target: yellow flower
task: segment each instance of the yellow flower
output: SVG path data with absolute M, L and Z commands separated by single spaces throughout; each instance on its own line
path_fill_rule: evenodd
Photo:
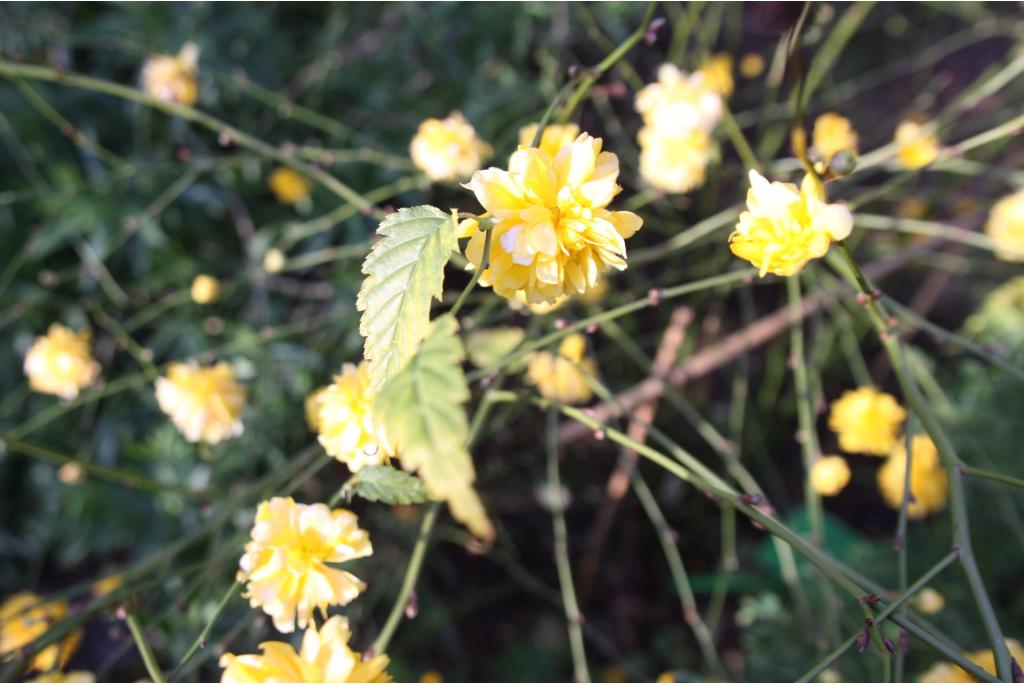
M 421 123 L 411 143 L 410 152 L 414 164 L 426 173 L 432 181 L 447 181 L 466 178 L 482 167 L 483 160 L 490 155 L 492 151 L 489 145 L 478 138 L 472 125 L 468 123 L 460 112 L 454 111 L 444 120 L 429 118 Z
M 751 52 L 744 55 L 741 59 L 739 67 L 739 71 L 744 78 L 751 79 L 757 77 L 764 71 L 765 65 L 764 57 L 759 54 Z
M 906 411 L 893 396 L 866 385 L 855 390 L 847 390 L 831 407 L 829 417 L 829 428 L 837 433 L 841 450 L 885 457 L 900 440 L 900 426 L 906 417 Z
M 111 593 L 120 588 L 123 583 L 123 577 L 119 574 L 113 574 L 99 580 L 92 585 L 91 591 L 95 597 L 103 597 Z
M 54 624 L 67 616 L 69 607 L 67 599 L 58 599 L 47 602 L 42 602 L 42 597 L 30 592 L 20 592 L 11 596 L 0 605 L 0 660 L 8 660 L 14 656 L 14 652 L 27 645 L 42 635 Z M 55 668 L 63 668 L 77 649 L 82 637 L 82 630 L 78 629 L 69 633 L 59 642 L 51 644 L 36 653 L 27 665 L 26 672 L 34 670 L 49 671 Z
M 919 682 L 973 683 L 979 681 L 966 671 L 951 662 L 939 662 L 921 676 Z M 976 651 L 966 655 L 967 659 L 992 675 L 996 675 L 995 659 L 990 649 Z M 1018 664 L 1024 664 L 1024 648 L 1016 639 L 1007 639 L 1006 643 L 1012 657 L 1017 660 Z
M 818 183 L 810 176 L 805 177 L 800 189 L 791 183 L 769 182 L 753 169 L 749 173 L 751 187 L 747 195 L 747 211 L 741 213 L 736 228 L 729 238 L 730 248 L 735 255 L 748 261 L 758 268 L 761 276 L 771 273 L 781 276 L 789 276 L 798 273 L 810 259 L 824 257 L 833 241 L 843 240 L 851 233 L 854 219 L 845 204 L 826 204 Z
M 851 473 L 848 463 L 843 457 L 834 455 L 820 457 L 813 465 L 810 474 L 811 483 L 815 491 L 824 496 L 834 496 L 844 489 L 849 482 Z
M 680 134 L 666 133 L 656 127 L 647 126 L 641 129 L 638 135 L 638 141 L 641 149 L 640 156 L 640 171 L 642 176 L 652 187 L 666 192 L 675 193 L 687 192 L 704 184 L 706 168 L 713 157 L 714 149 L 710 136 L 702 129 L 694 129 Z
M 41 675 L 26 682 L 35 683 L 96 683 L 95 675 L 88 671 L 78 670 L 68 672 L 54 671 Z
M 395 452 L 373 414 L 373 397 L 369 392 L 370 381 L 368 365 L 365 361 L 358 365 L 344 364 L 342 371 L 320 395 L 318 417 L 318 438 L 327 453 L 346 464 L 353 473 L 368 465 L 386 464 Z
M 907 512 L 909 518 L 918 519 L 944 509 L 948 497 L 949 483 L 948 474 L 941 463 L 936 446 L 927 435 L 915 435 L 912 441 L 912 453 L 910 475 L 910 499 Z M 904 492 L 906 469 L 906 454 L 905 445 L 901 441 L 894 449 L 876 475 L 878 487 L 887 505 L 893 509 L 900 510 Z
M 207 304 L 216 300 L 220 292 L 220 284 L 219 280 L 212 276 L 205 274 L 200 274 L 194 278 L 191 288 L 191 299 L 198 304 Z
M 721 96 L 712 90 L 704 73 L 687 74 L 671 64 L 662 64 L 658 71 L 658 81 L 647 85 L 638 92 L 635 99 L 635 108 L 642 116 L 646 126 L 653 126 L 665 132 L 682 134 L 698 128 L 709 134 L 721 118 L 723 109 Z
M 897 148 L 897 157 L 899 161 L 906 169 L 913 170 L 919 169 L 928 165 L 936 159 L 940 150 L 940 142 L 938 136 L 934 133 L 925 133 L 922 126 L 916 122 L 908 120 L 903 122 L 897 127 L 894 138 Z
M 913 601 L 916 608 L 923 613 L 929 615 L 934 615 L 941 611 L 945 605 L 945 599 L 942 594 L 933 588 L 929 587 L 924 587 L 917 595 Z
M 568 124 L 553 124 L 546 126 L 537 147 L 545 152 L 553 159 L 563 147 L 572 143 L 577 137 L 579 133 L 579 126 L 573 122 Z M 534 123 L 521 128 L 519 132 L 519 148 L 530 146 L 536 133 L 538 124 Z
M 701 67 L 700 72 L 704 76 L 706 86 L 714 92 L 724 97 L 728 97 L 734 90 L 734 80 L 732 75 L 733 59 L 728 53 L 716 53 Z
M 323 386 L 310 393 L 306 398 L 304 402 L 304 412 L 308 427 L 313 432 L 319 432 L 319 413 L 323 403 L 323 397 L 329 386 Z
M 288 167 L 278 167 L 271 174 L 268 181 L 268 187 L 280 203 L 291 205 L 297 204 L 308 199 L 310 195 L 311 184 L 303 175 Z
M 835 112 L 827 112 L 818 116 L 814 123 L 813 134 L 813 144 L 824 161 L 829 162 L 833 156 L 840 152 L 847 151 L 855 155 L 858 154 L 858 136 L 848 119 Z
M 55 395 L 65 400 L 74 399 L 82 389 L 92 384 L 100 376 L 101 368 L 92 356 L 90 348 L 90 331 L 75 331 L 56 323 L 50 326 L 46 335 L 37 337 L 34 343 L 27 351 L 24 362 L 24 371 L 28 378 L 31 389 L 43 393 Z
M 565 295 L 582 294 L 597 284 L 602 273 L 612 268 L 621 270 L 627 267 L 625 241 L 641 227 L 642 219 L 630 212 L 608 210 L 607 206 L 621 190 L 616 182 L 620 165 L 615 154 L 601 151 L 602 141 L 583 133 L 572 143 L 562 148 L 554 158 L 537 148 L 522 148 L 512 155 L 508 170 L 493 168 L 477 172 L 466 187 L 471 189 L 494 221 L 489 268 L 484 271 L 480 283 L 493 286 L 496 293 L 510 299 L 523 290 L 528 304 L 555 303 Z M 466 253 L 470 263 L 478 264 L 482 261 L 485 236 L 478 231 L 467 244 Z
M 424 683 L 443 683 L 444 681 L 443 674 L 436 670 L 429 670 L 420 675 L 419 682 Z
M 556 356 L 545 350 L 534 354 L 529 364 L 527 372 L 527 382 L 536 386 L 542 397 L 565 404 L 582 404 L 587 402 L 593 397 L 593 392 L 587 380 L 588 376 L 596 373 L 596 367 L 592 359 L 585 356 L 586 340 L 582 335 L 572 334 L 563 339 Z
M 279 632 L 293 632 L 296 622 L 301 630 L 312 622 L 313 611 L 318 608 L 325 617 L 328 606 L 349 604 L 365 589 L 365 584 L 349 572 L 327 566 L 371 555 L 372 548 L 368 533 L 358 527 L 357 515 L 345 509 L 329 509 L 325 504 L 299 505 L 291 497 L 275 497 L 259 504 L 250 537 L 239 565 L 238 580 L 247 584 L 245 595 L 252 607 L 259 607 L 270 616 Z
M 1024 190 L 1020 190 L 1015 193 L 1001 198 L 993 207 L 985 229 L 987 234 L 995 244 L 995 253 L 998 258 L 1007 261 L 1024 262 Z
M 334 616 L 325 622 L 319 630 L 313 625 L 304 634 L 299 654 L 289 643 L 272 641 L 260 643 L 261 654 L 234 655 L 226 652 L 219 661 L 223 670 L 221 683 L 266 683 L 273 682 L 334 683 L 359 682 L 391 682 L 386 670 L 390 659 L 384 654 L 365 659 L 361 654 L 352 650 L 348 645 L 351 635 L 347 619 L 341 616 Z
M 226 439 L 240 435 L 244 431 L 240 417 L 246 402 L 245 388 L 237 382 L 228 363 L 221 362 L 213 366 L 205 367 L 192 363 L 173 363 L 169 365 L 166 376 L 157 379 L 155 384 L 156 398 L 160 408 L 168 416 L 189 442 L 216 444 Z
M 142 70 L 141 79 L 144 90 L 154 97 L 164 101 L 189 106 L 196 102 L 198 93 L 196 78 L 199 50 L 194 43 L 189 42 L 182 46 L 177 55 L 153 55 L 146 60 Z
M 665 671 L 658 676 L 656 680 L 657 683 L 675 683 L 675 673 L 671 671 Z

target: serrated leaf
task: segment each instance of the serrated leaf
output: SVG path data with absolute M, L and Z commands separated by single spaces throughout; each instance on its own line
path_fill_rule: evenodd
M 360 321 L 360 333 L 365 337 L 364 356 L 369 361 L 370 391 L 375 393 L 391 378 L 401 371 L 412 357 L 429 329 L 429 317 L 432 298 L 441 298 L 445 266 L 457 244 L 454 217 L 429 205 L 403 209 L 384 218 L 376 232 L 384 237 L 375 244 L 364 261 L 361 271 L 367 276 L 357 296 L 357 309 L 363 312 Z
M 422 480 L 413 475 L 387 465 L 374 465 L 361 468 L 356 475 L 354 483 L 350 486 L 353 493 L 369 501 L 379 501 L 390 505 L 422 503 L 430 498 Z
M 490 368 L 508 355 L 521 343 L 525 336 L 525 331 L 517 327 L 495 327 L 476 331 L 467 335 L 467 345 L 470 362 L 477 368 Z
M 463 345 L 456 335 L 458 325 L 454 318 L 446 316 L 434 322 L 427 337 L 404 369 L 387 382 L 375 400 L 374 409 L 405 468 L 416 471 L 423 480 L 428 494 L 433 498 L 447 500 L 452 515 L 478 537 L 488 541 L 494 538 L 494 529 L 473 486 L 475 475 L 472 460 L 466 448 L 469 431 L 464 406 L 470 395 L 461 365 L 464 355 Z

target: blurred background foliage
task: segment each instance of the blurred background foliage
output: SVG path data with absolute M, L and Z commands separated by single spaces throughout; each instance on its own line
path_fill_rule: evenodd
M 354 304 L 361 258 L 376 222 L 320 187 L 298 209 L 277 203 L 266 185 L 274 164 L 199 126 L 123 100 L 58 84 L 0 82 L 0 389 L 0 592 L 70 593 L 76 608 L 87 606 L 89 583 L 108 572 L 127 573 L 125 587 L 160 659 L 174 665 L 211 616 L 231 580 L 258 498 L 293 488 L 302 501 L 325 501 L 348 477 L 342 465 L 323 462 L 303 417 L 303 398 L 362 351 Z M 425 204 L 475 211 L 473 198 L 455 184 L 428 184 L 408 162 L 408 143 L 421 119 L 461 110 L 502 161 L 515 147 L 519 126 L 539 119 L 573 65 L 595 64 L 637 27 L 645 7 L 629 3 L 243 4 L 6 4 L 0 7 L 2 56 L 136 85 L 142 60 L 193 40 L 201 49 L 197 108 L 282 149 L 320 164 L 382 208 Z M 463 533 L 449 522 L 440 527 L 417 590 L 418 617 L 403 624 L 390 650 L 395 678 L 415 680 L 431 669 L 451 680 L 562 680 L 571 672 L 551 547 L 550 518 L 534 493 L 544 480 L 543 433 L 535 408 L 517 404 L 499 411 L 474 454 L 481 492 L 500 529 L 495 549 L 470 554 Z M 857 5 L 817 3 L 801 40 L 812 59 L 840 47 L 811 101 L 811 115 L 834 108 L 853 120 L 865 152 L 888 143 L 898 122 L 910 114 L 941 112 L 981 77 L 1019 59 L 1020 6 L 978 3 Z M 746 171 L 727 141 L 703 188 L 687 195 L 657 196 L 638 180 L 632 95 L 667 59 L 693 70 L 708 51 L 762 55 L 769 71 L 738 82 L 728 105 L 758 153 L 789 173 L 787 89 L 771 76 L 779 40 L 799 14 L 800 5 L 664 3 L 656 11 L 669 21 L 653 44 L 641 44 L 601 81 L 578 115 L 581 125 L 621 156 L 622 205 L 642 213 L 646 226 L 629 245 L 638 255 L 744 198 Z M 739 521 L 735 568 L 722 563 L 721 508 L 646 464 L 642 470 L 675 531 L 702 612 L 711 617 L 730 678 L 789 681 L 822 656 L 818 618 L 796 612 L 766 535 Z M 683 616 L 654 530 L 637 500 L 628 495 L 616 514 L 596 574 L 578 578 L 593 675 L 603 680 L 709 677 Z M 806 529 L 787 337 L 783 335 L 685 387 L 685 397 L 735 445 L 782 518 Z M 855 241 L 863 263 L 918 245 L 920 249 L 882 282 L 885 292 L 945 328 L 997 348 L 1024 365 L 1024 296 L 983 299 L 1020 270 L 965 245 L 872 229 Z M 943 414 L 967 463 L 1024 477 L 1017 430 L 1024 418 L 1020 381 L 934 336 L 906 331 L 916 359 L 936 380 L 928 397 Z M 861 173 L 843 184 L 838 194 L 873 215 L 922 217 L 975 232 L 996 199 L 1019 185 L 1024 146 L 1013 135 L 924 173 Z M 204 451 L 187 443 L 158 409 L 152 391 L 153 365 L 191 357 L 227 360 L 248 389 L 244 435 Z M 486 289 L 472 295 L 468 327 L 507 321 L 548 332 L 558 317 L 570 319 L 734 267 L 724 227 L 680 250 L 650 255 L 613 277 L 606 301 L 532 319 L 510 311 Z M 1024 637 L 1024 526 L 1020 491 L 989 482 L 967 482 L 978 559 L 1007 636 Z M 827 503 L 827 548 L 840 560 L 889 588 L 896 584 L 895 513 L 885 508 L 875 488 L 876 459 L 852 456 L 852 485 Z M 352 503 L 373 538 L 375 555 L 355 565 L 370 589 L 346 610 L 361 648 L 374 638 L 396 594 L 420 516 L 418 508 Z M 812 378 L 821 407 L 855 384 L 851 340 L 878 383 L 891 391 L 896 383 L 855 302 L 845 298 L 808 318 Z M 26 348 L 52 322 L 92 329 L 105 383 L 69 405 L 29 391 L 20 367 Z M 573 560 L 593 555 L 591 535 L 617 451 L 609 443 L 583 440 L 567 446 L 563 477 L 573 496 L 568 515 Z M 784 305 L 783 289 L 771 286 L 702 292 L 685 300 L 697 313 L 680 354 L 682 358 Z M 83 645 L 70 664 L 112 679 L 138 679 L 144 672 L 122 622 L 102 611 L 88 617 Z M 216 656 L 225 648 L 244 653 L 275 633 L 261 615 L 236 599 L 228 607 L 186 678 L 217 679 Z M 984 647 L 983 632 L 958 569 L 933 582 L 948 604 L 929 621 L 967 650 Z M 959 140 L 1018 115 L 1024 84 L 1012 79 L 943 129 L 944 141 Z M 938 515 L 909 525 L 910 577 L 915 579 L 948 551 L 949 517 Z M 617 342 L 601 333 L 591 336 L 603 378 L 617 392 L 646 377 Z M 668 320 L 668 306 L 620 320 L 621 332 L 651 358 Z M 656 425 L 717 470 L 721 462 L 695 426 L 665 407 Z M 223 279 L 223 296 L 211 306 L 192 303 L 187 288 L 200 272 Z M 836 662 L 846 680 L 878 679 L 880 666 L 868 651 Z M 913 678 L 939 657 L 912 639 L 907 674 Z M 823 267 L 805 275 L 805 289 L 836 289 Z M 285 269 L 267 274 L 262 262 L 271 247 L 285 252 Z M 849 41 L 836 42 L 855 11 L 862 14 Z M 845 611 L 842 634 L 858 630 L 857 611 Z M 457 293 L 466 277 L 450 268 L 447 289 Z M 819 416 L 824 451 L 838 448 Z M 812 607 L 825 601 L 807 581 Z

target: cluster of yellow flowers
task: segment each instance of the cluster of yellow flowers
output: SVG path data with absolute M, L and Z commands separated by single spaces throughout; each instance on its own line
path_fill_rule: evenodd
M 184 44 L 177 55 L 155 55 L 148 58 L 144 64 L 141 75 L 142 88 L 154 97 L 167 102 L 189 106 L 195 103 L 198 97 L 197 77 L 199 48 L 192 42 Z
M 31 592 L 19 592 L 9 597 L 0 607 L 0 660 L 9 660 L 17 651 L 45 633 L 54 624 L 68 616 L 69 606 L 67 599 L 58 599 L 45 602 L 43 598 Z M 38 651 L 27 665 L 27 671 L 49 672 L 55 669 L 62 669 L 73 655 L 82 639 L 82 629 L 74 629 L 61 640 Z
M 919 682 L 926 683 L 972 683 L 979 682 L 974 676 L 958 666 L 950 662 L 938 662 L 920 677 Z M 994 677 L 996 673 L 995 659 L 991 649 L 983 649 L 965 655 L 967 659 Z M 1018 640 L 1012 639 L 1007 639 L 1006 643 L 1012 657 L 1020 664 L 1024 664 L 1024 648 Z
M 474 128 L 459 111 L 454 111 L 445 119 L 428 118 L 421 123 L 410 145 L 410 154 L 415 165 L 420 169 L 433 181 L 450 181 L 467 178 L 481 167 L 484 160 L 492 154 L 491 146 L 479 139 Z
M 900 510 L 903 500 L 907 463 L 906 446 L 901 437 L 901 427 L 908 413 L 894 397 L 873 387 L 862 387 L 845 392 L 831 407 L 828 422 L 830 429 L 836 432 L 841 450 L 848 452 L 884 457 L 885 461 L 876 476 L 877 486 L 887 506 Z M 910 494 L 908 517 L 916 519 L 944 509 L 948 497 L 949 480 L 932 439 L 925 435 L 915 435 L 911 441 Z M 819 460 L 811 474 L 812 485 L 821 495 L 832 496 L 842 490 L 850 479 L 849 466 L 841 456 L 830 456 Z
M 731 58 L 724 54 L 714 59 L 701 70 L 689 75 L 671 64 L 662 64 L 658 70 L 658 80 L 644 87 L 636 95 L 635 108 L 643 117 L 644 125 L 638 133 L 641 176 L 655 188 L 668 192 L 686 192 L 704 184 L 706 168 L 716 153 L 711 134 L 723 114 L 723 98 L 732 91 Z

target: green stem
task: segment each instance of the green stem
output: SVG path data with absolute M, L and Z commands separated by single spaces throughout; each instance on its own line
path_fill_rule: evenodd
M 330 174 L 274 147 L 202 111 L 186 106 L 158 99 L 143 91 L 102 79 L 61 71 L 55 68 L 46 66 L 21 64 L 0 60 L 0 74 L 12 79 L 23 78 L 50 82 L 109 95 L 137 103 L 192 122 L 226 136 L 235 144 L 294 169 L 323 186 L 341 198 L 379 217 L 382 213 L 373 207 L 364 197 Z
M 964 474 L 987 479 L 1006 484 L 1019 488 L 1024 488 L 1024 479 L 1019 478 L 982 469 L 965 465 L 960 465 L 959 471 Z
M 416 542 L 411 555 L 399 593 L 384 626 L 371 649 L 372 655 L 379 655 L 385 653 L 392 637 L 404 615 L 410 598 L 414 590 L 424 559 L 434 525 L 442 503 L 434 502 L 427 507 L 422 520 Z
M 178 665 L 171 674 L 171 681 L 176 680 L 182 670 L 191 660 L 196 653 L 205 646 L 214 626 L 225 610 L 228 604 L 238 593 L 242 586 L 241 581 L 235 580 L 225 593 L 219 602 L 213 614 L 184 655 Z
M 166 679 L 157 662 L 152 650 L 145 637 L 134 615 L 129 612 L 125 612 L 125 620 L 136 646 L 139 651 L 151 680 L 155 683 L 165 683 Z
M 569 120 L 580 103 L 600 77 L 613 66 L 643 38 L 647 31 L 657 5 L 653 0 L 648 4 L 638 29 L 628 37 L 598 65 L 587 70 L 585 75 L 572 94 L 559 116 L 559 122 L 563 123 Z M 537 128 L 539 134 L 541 129 Z
M 578 606 L 573 580 L 568 548 L 568 535 L 562 499 L 563 490 L 559 476 L 557 431 L 558 423 L 558 409 L 554 405 L 548 409 L 547 424 L 547 465 L 548 485 L 557 500 L 552 506 L 552 516 L 555 558 L 565 616 L 568 626 L 570 648 L 574 669 L 574 682 L 590 682 L 583 637 L 581 628 L 582 616 Z
M 459 296 L 449 312 L 452 317 L 456 316 L 485 270 L 489 267 L 489 262 L 493 232 L 490 228 L 485 231 L 485 240 L 481 262 L 474 271 L 473 275 Z
M 903 491 L 898 519 L 895 544 L 898 552 L 898 590 L 902 598 L 907 593 L 908 571 L 907 548 L 907 534 L 908 512 L 912 495 L 911 488 L 911 482 L 913 451 L 912 446 L 913 431 L 912 430 L 913 414 L 908 412 L 904 439 L 906 456 L 903 487 Z M 903 682 L 905 655 L 901 647 L 896 653 L 895 676 L 897 682 Z M 907 615 L 905 608 L 901 608 L 900 617 L 906 619 Z
M 971 593 L 986 630 L 995 658 L 999 679 L 1012 681 L 1011 657 L 991 601 L 988 596 L 974 557 L 967 509 L 961 474 L 958 468 L 960 461 L 950 440 L 937 417 L 924 398 L 909 371 L 899 339 L 889 329 L 889 317 L 878 300 L 879 296 L 872 287 L 843 242 L 839 242 L 838 247 L 850 272 L 844 275 L 851 279 L 859 288 L 872 322 L 881 339 L 904 396 L 911 409 L 935 444 L 950 478 L 951 509 L 953 520 L 953 544 L 960 549 L 962 562 Z

